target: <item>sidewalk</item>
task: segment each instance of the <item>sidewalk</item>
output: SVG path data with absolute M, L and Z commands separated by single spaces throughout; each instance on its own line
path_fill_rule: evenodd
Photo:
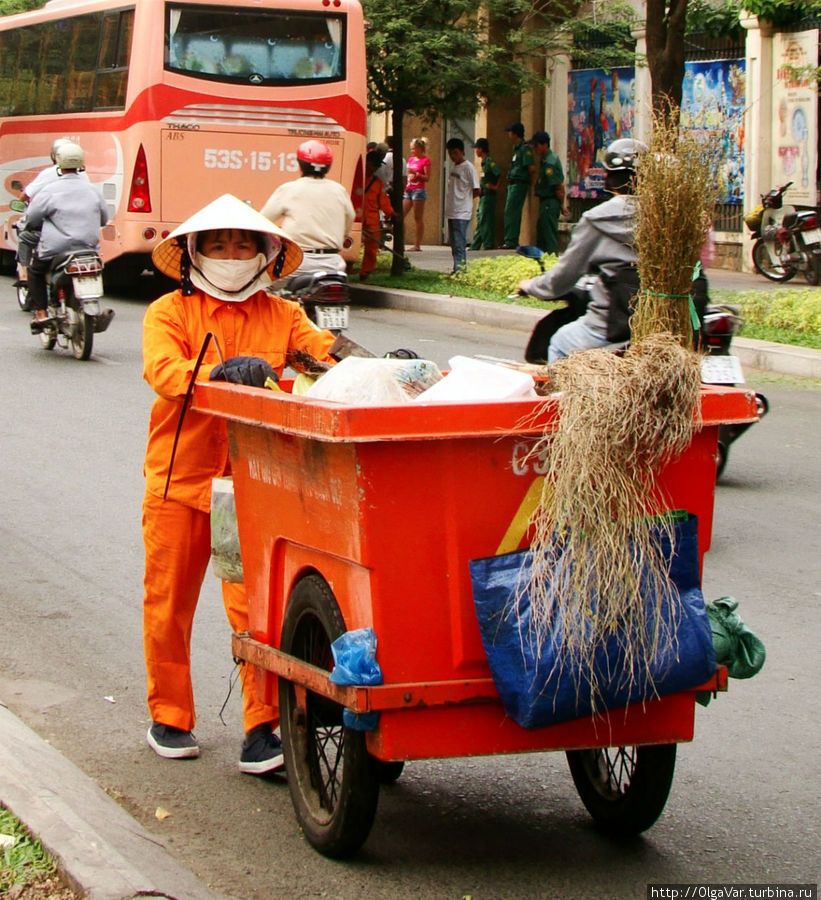
M 357 304 L 415 311 L 475 322 L 523 333 L 522 347 L 536 322 L 544 315 L 544 311 L 534 308 L 448 295 L 427 294 L 413 291 L 397 290 L 352 282 L 350 286 L 352 301 Z M 737 337 L 733 341 L 733 351 L 744 367 L 788 375 L 821 379 L 821 350 L 786 345 Z M 796 279 L 778 286 L 759 275 L 720 269 L 711 269 L 706 273 L 711 287 L 720 290 L 759 290 L 770 291 L 775 287 L 807 288 L 805 281 Z M 449 246 L 423 246 L 422 251 L 409 255 L 416 268 L 448 273 L 453 265 Z M 491 251 L 469 252 L 467 261 L 488 256 L 509 255 L 510 251 Z
M 155 836 L 151 835 L 88 777 L 14 715 L 0 701 L 0 801 L 37 836 L 75 888 L 90 900 L 133 900 L 145 896 L 189 900 L 219 900 L 223 895 L 215 893 L 173 858 Z

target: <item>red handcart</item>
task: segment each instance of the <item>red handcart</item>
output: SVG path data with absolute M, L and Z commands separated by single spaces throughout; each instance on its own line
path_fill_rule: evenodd
M 282 737 L 290 790 L 297 817 L 308 841 L 324 855 L 344 858 L 364 843 L 374 820 L 380 784 L 398 779 L 406 760 L 549 750 L 566 750 L 573 779 L 584 803 L 598 824 L 622 833 L 647 829 L 663 810 L 672 780 L 677 743 L 693 739 L 696 688 L 610 712 L 527 730 L 506 716 L 487 663 L 474 607 L 468 562 L 527 545 L 527 523 L 540 495 L 546 464 L 530 452 L 538 438 L 558 421 L 556 401 L 540 399 L 369 407 L 346 406 L 293 395 L 285 391 L 269 391 L 214 382 L 196 386 L 194 409 L 227 419 L 244 576 L 250 604 L 250 635 L 233 635 L 233 655 L 255 664 L 269 702 L 279 700 Z M 698 517 L 699 562 L 711 541 L 718 424 L 756 420 L 754 393 L 737 389 L 704 387 L 701 396 L 702 425 L 688 450 L 658 474 L 665 496 L 663 509 L 685 508 Z M 377 659 L 385 678 L 383 685 L 340 687 L 329 682 L 332 642 L 345 631 L 372 627 L 378 638 Z M 375 730 L 358 732 L 343 725 L 343 708 L 359 713 L 380 712 Z M 702 690 L 726 690 L 726 670 L 721 666 Z

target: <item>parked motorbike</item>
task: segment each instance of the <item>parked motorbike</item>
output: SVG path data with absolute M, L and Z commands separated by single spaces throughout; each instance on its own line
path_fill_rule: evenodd
M 702 315 L 697 347 L 703 354 L 701 366 L 702 383 L 733 386 L 745 382 L 740 360 L 732 354 L 732 339 L 740 331 L 743 321 L 736 306 L 718 304 L 707 304 Z M 539 365 L 546 364 L 547 347 L 551 337 L 559 328 L 583 314 L 589 299 L 588 286 L 589 276 L 584 276 L 565 298 L 567 305 L 551 311 L 536 324 L 526 347 L 524 357 L 527 362 Z M 726 467 L 730 445 L 754 423 L 719 426 L 716 456 L 716 479 L 720 478 Z M 759 420 L 769 411 L 769 403 L 764 395 L 756 392 L 756 404 Z M 621 343 L 608 345 L 607 349 L 621 352 L 628 344 Z
M 57 345 L 64 349 L 70 348 L 75 358 L 86 361 L 91 355 L 94 335 L 107 329 L 114 315 L 114 310 L 102 306 L 103 288 L 102 279 L 103 261 L 95 250 L 79 250 L 56 257 L 47 275 L 48 295 L 48 319 L 42 325 L 33 321 L 31 327 L 33 333 L 38 334 L 44 348 L 51 351 Z
M 301 273 L 291 277 L 279 292 L 280 296 L 297 301 L 301 304 L 309 318 L 319 327 L 338 334 L 348 328 L 349 320 L 349 292 L 347 276 L 345 272 L 320 271 L 311 273 Z
M 790 205 L 784 205 L 783 196 L 793 182 L 789 182 L 762 195 L 762 203 L 744 218 L 754 241 L 752 259 L 756 270 L 770 280 L 784 283 L 792 278 L 801 271 L 810 285 L 818 285 L 821 281 L 821 229 L 817 210 L 813 208 L 797 209 Z

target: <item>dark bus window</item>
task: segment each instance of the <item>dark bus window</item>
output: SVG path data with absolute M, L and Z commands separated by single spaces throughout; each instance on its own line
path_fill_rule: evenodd
M 186 6 L 178 7 L 169 4 L 167 8 L 165 58 L 166 69 L 203 79 L 246 84 L 296 84 L 308 82 L 326 82 L 343 79 L 345 72 L 345 19 L 342 15 L 248 9 Z

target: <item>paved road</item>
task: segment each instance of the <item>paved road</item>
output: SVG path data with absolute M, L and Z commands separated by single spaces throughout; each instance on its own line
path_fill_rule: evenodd
M 151 394 L 140 378 L 139 327 L 144 305 L 136 301 L 116 300 L 117 317 L 88 364 L 40 350 L 13 304 L 11 287 L 0 285 L 9 303 L 0 307 L 0 347 L 4 361 L 0 403 L 6 412 L 4 514 L 0 530 L 0 700 L 133 816 L 132 845 L 158 845 L 210 887 L 236 898 L 381 897 L 446 898 L 643 897 L 646 882 L 818 882 L 821 871 L 821 793 L 815 773 L 821 714 L 817 644 L 821 571 L 817 522 L 821 496 L 817 467 L 821 428 L 821 391 L 816 384 L 754 376 L 771 397 L 773 412 L 733 447 L 726 476 L 718 488 L 714 541 L 705 566 L 705 596 L 732 594 L 741 599 L 741 614 L 767 644 L 769 658 L 763 673 L 698 711 L 694 744 L 681 746 L 674 787 L 664 816 L 644 838 L 614 844 L 595 833 L 573 789 L 563 758 L 558 753 L 412 763 L 396 787 L 383 791 L 376 826 L 360 857 L 344 865 L 318 857 L 298 834 L 284 780 L 251 778 L 236 771 L 241 715 L 227 652 L 228 634 L 215 579 L 207 583 L 194 628 L 194 672 L 200 716 L 197 731 L 204 755 L 194 763 L 159 760 L 143 742 L 148 723 L 140 642 L 141 548 L 139 521 L 142 453 Z M 377 351 L 416 342 L 441 364 L 456 352 L 508 355 L 521 346 L 522 334 L 409 312 L 354 310 L 354 334 Z

